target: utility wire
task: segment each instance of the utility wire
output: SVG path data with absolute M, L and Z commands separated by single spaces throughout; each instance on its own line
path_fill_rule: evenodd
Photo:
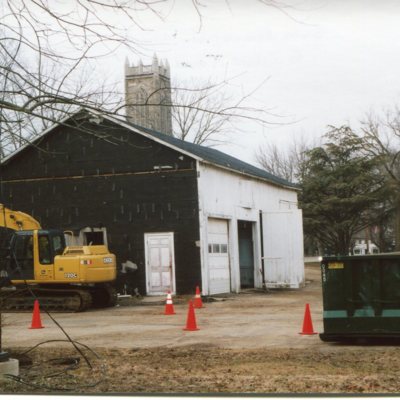
M 101 363 L 100 370 L 103 376 L 93 383 L 84 385 L 73 385 L 73 387 L 55 386 L 40 384 L 35 383 L 30 380 L 29 381 L 15 375 L 7 374 L 5 376 L 10 379 L 16 382 L 29 386 L 36 388 L 49 390 L 54 391 L 73 391 L 79 389 L 92 388 L 96 386 L 100 383 L 104 381 L 105 371 L 106 373 L 106 367 L 104 363 Z M 43 378 L 61 376 L 59 375 L 65 374 L 69 371 L 74 370 L 78 368 L 79 360 L 71 358 L 67 359 L 72 361 L 72 365 L 70 365 L 62 371 L 60 372 L 42 376 Z M 70 342 L 70 340 L 48 340 L 37 344 L 26 351 L 19 354 L 21 356 L 25 355 L 32 351 L 38 347 L 44 344 L 58 342 Z M 73 342 L 77 347 L 80 346 L 84 348 L 92 354 L 96 358 L 101 361 L 101 357 L 93 350 L 88 346 L 79 342 L 75 341 Z M 66 358 L 57 358 L 57 359 L 48 360 L 50 361 L 67 360 Z
M 63 333 L 75 348 L 80 355 L 84 358 L 89 367 L 92 367 L 90 362 L 77 346 L 75 344 L 71 337 L 69 335 L 61 325 L 51 314 L 46 308 L 47 307 L 42 307 L 43 310 L 55 324 Z M 22 271 L 19 263 L 16 256 L 15 252 L 12 248 L 11 250 L 11 254 L 15 262 L 16 266 L 16 270 L 21 276 L 21 280 L 23 280 L 25 286 L 31 295 L 35 300 L 39 300 L 38 298 L 32 290 L 26 279 L 22 277 Z
M 88 346 L 73 340 L 62 326 L 51 314 L 44 306 L 43 310 L 60 330 L 61 330 L 68 340 L 51 340 L 39 343 L 20 355 L 24 355 L 41 345 L 45 343 L 56 342 L 69 342 L 83 358 L 90 369 L 93 369 L 93 366 L 89 359 L 79 347 L 80 346 L 84 347 L 99 359 L 101 358 Z M 20 383 L 37 388 L 52 390 L 59 390 L 68 391 L 80 388 L 86 388 L 93 387 L 99 384 L 103 380 L 100 380 L 90 385 L 86 385 L 76 386 L 73 388 L 54 387 L 46 385 L 40 385 L 28 382 L 19 377 L 14 375 L 6 374 L 8 378 Z M 20 274 L 26 289 L 35 300 L 39 300 L 33 291 L 25 278 L 22 277 L 22 270 L 15 253 L 14 250 L 11 250 L 11 255 L 16 265 L 15 270 Z M 68 368 L 56 375 L 62 375 L 73 368 Z M 103 363 L 102 368 L 103 375 L 105 372 L 105 367 Z M 5 297 L 10 297 L 17 293 L 14 292 Z

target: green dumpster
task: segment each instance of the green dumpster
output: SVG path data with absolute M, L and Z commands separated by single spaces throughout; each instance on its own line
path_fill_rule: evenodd
M 400 339 L 400 253 L 383 254 L 359 256 L 324 257 L 321 262 L 323 301 L 323 319 L 324 331 L 319 337 L 324 341 L 341 341 L 351 339 L 380 339 L 384 338 L 395 339 Z

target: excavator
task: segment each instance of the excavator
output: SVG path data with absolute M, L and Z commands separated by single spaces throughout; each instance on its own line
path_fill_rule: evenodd
M 9 246 L 0 271 L 0 276 L 2 282 L 8 281 L 8 286 L 1 287 L 0 294 L 0 311 L 4 312 L 17 311 L 23 311 L 32 308 L 34 298 L 38 299 L 41 307 L 49 311 L 72 312 L 80 312 L 92 307 L 98 308 L 115 306 L 117 297 L 114 285 L 116 277 L 116 260 L 115 255 L 110 253 L 106 245 L 66 246 L 64 231 L 53 229 L 42 229 L 40 223 L 33 217 L 23 212 L 10 210 L 0 203 L 0 228 L 7 228 L 13 230 Z

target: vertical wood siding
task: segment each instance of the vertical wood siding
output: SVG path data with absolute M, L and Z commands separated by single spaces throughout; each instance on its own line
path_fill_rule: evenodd
M 207 164 L 199 163 L 199 180 L 200 217 L 201 235 L 204 239 L 205 245 L 202 253 L 203 283 L 204 293 L 210 293 L 210 281 L 207 248 L 208 237 L 207 228 L 209 218 L 221 218 L 228 221 L 229 231 L 229 250 L 232 292 L 240 292 L 240 274 L 237 220 L 253 222 L 254 258 L 255 269 L 254 280 L 255 287 L 262 287 L 263 282 L 261 254 L 260 221 L 259 212 L 265 213 L 284 210 L 297 209 L 297 194 L 295 190 L 283 188 L 263 181 L 235 173 L 223 170 Z M 266 283 L 274 287 L 297 287 L 302 286 L 304 279 L 304 266 L 302 258 L 302 219 L 295 219 L 296 226 L 290 227 L 296 234 L 291 235 L 292 241 L 288 246 L 293 246 L 297 254 L 301 254 L 301 261 L 298 256 L 295 264 L 287 259 L 287 268 L 283 271 L 279 270 L 271 271 L 267 274 L 268 279 Z M 273 232 L 275 241 L 282 243 L 283 253 L 292 253 L 284 248 L 288 242 L 285 232 L 278 226 L 271 226 L 268 232 Z M 271 258 L 267 251 L 263 256 Z M 285 254 L 281 254 L 282 258 L 286 258 Z

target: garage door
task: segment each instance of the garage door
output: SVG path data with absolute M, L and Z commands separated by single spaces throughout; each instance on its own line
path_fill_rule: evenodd
M 228 220 L 209 218 L 208 223 L 208 256 L 209 278 L 209 293 L 212 294 L 226 293 L 230 292 L 230 270 L 229 259 L 228 236 Z

